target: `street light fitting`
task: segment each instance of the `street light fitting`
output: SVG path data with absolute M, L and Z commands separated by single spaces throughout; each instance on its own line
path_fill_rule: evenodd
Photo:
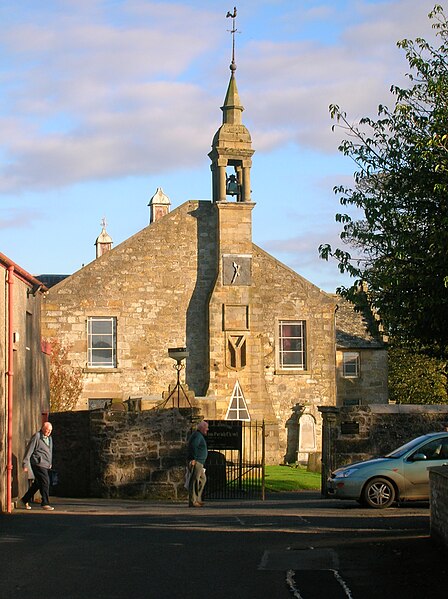
M 182 361 L 183 360 L 189 356 L 189 352 L 188 352 L 186 347 L 180 347 L 176 348 L 170 348 L 168 349 L 168 353 L 169 357 L 176 361 L 179 365 Z

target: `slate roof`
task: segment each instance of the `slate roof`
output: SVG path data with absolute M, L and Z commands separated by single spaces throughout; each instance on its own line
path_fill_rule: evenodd
M 385 349 L 385 344 L 381 337 L 375 337 L 369 330 L 369 319 L 361 312 L 356 310 L 352 303 L 339 296 L 335 296 L 337 300 L 336 323 L 336 344 L 338 349 Z
M 63 274 L 42 274 L 37 276 L 37 277 L 48 289 L 52 287 L 60 282 L 66 278 L 70 276 L 71 275 Z

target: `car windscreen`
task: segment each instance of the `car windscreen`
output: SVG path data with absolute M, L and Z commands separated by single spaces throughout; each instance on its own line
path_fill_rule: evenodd
M 425 435 L 412 440 L 386 455 L 385 457 L 390 458 L 398 458 L 405 454 L 408 451 L 412 449 L 418 445 L 427 438 Z

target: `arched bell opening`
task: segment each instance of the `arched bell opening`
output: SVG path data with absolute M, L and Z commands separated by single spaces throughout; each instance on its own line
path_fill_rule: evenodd
M 236 165 L 229 161 L 229 165 L 226 169 L 226 197 L 228 196 L 235 199 L 238 202 L 242 201 L 242 185 L 243 187 L 242 168 L 240 164 Z

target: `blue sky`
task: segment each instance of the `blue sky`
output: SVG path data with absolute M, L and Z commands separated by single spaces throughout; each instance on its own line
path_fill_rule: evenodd
M 221 108 L 230 75 L 231 20 L 224 17 L 235 3 L 221 0 L 150 1 L 146 0 L 1 0 L 0 11 L 0 251 L 33 274 L 74 272 L 94 258 L 94 244 L 104 216 L 115 246 L 149 224 L 148 202 L 158 186 L 171 198 L 173 208 L 190 199 L 211 198 L 210 144 L 222 118 Z M 404 84 L 408 69 L 403 51 L 395 47 L 398 39 L 422 37 L 433 40 L 428 16 L 435 0 L 337 0 L 242 0 L 237 4 L 236 73 L 241 102 L 244 106 L 243 120 L 251 133 L 255 152 L 252 169 L 253 241 L 329 293 L 349 281 L 340 275 L 335 263 L 319 260 L 317 247 L 322 243 L 338 243 L 339 226 L 333 219 L 340 206 L 332 187 L 351 181 L 354 165 L 336 151 L 342 134 L 333 131 L 327 106 L 338 103 L 353 120 L 375 114 L 378 103 L 392 105 L 391 84 Z

